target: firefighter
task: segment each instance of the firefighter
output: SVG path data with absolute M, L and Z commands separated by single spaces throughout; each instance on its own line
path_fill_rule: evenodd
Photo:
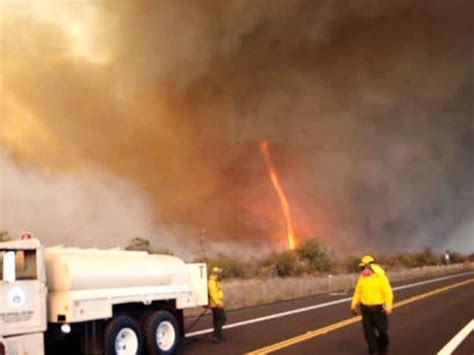
M 222 332 L 222 328 L 226 321 L 226 316 L 224 308 L 224 296 L 222 286 L 222 270 L 218 267 L 213 267 L 211 271 L 210 277 L 208 282 L 209 298 L 209 306 L 212 312 L 214 332 L 211 336 L 211 341 L 216 343 L 220 343 L 224 340 Z
M 369 255 L 365 255 L 359 264 L 360 274 L 355 290 L 351 305 L 351 311 L 355 314 L 361 313 L 363 330 L 370 354 L 387 354 L 389 344 L 388 325 L 388 315 L 392 314 L 393 294 L 389 280 L 384 271 L 379 265 L 375 263 L 375 259 Z

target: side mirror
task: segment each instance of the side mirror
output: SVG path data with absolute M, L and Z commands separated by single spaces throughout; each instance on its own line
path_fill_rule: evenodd
M 6 252 L 3 258 L 3 281 L 8 282 L 15 282 L 16 280 L 16 261 L 15 252 L 13 251 L 10 251 Z

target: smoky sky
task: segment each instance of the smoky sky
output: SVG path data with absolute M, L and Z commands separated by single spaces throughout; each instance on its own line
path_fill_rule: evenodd
M 135 186 L 152 206 L 153 224 L 167 230 L 181 240 L 197 239 L 203 227 L 210 242 L 235 241 L 276 244 L 286 242 L 284 218 L 258 149 L 261 139 L 269 141 L 273 161 L 288 195 L 298 239 L 317 238 L 339 250 L 386 250 L 423 247 L 446 248 L 455 245 L 473 250 L 474 188 L 472 84 L 472 1 L 392 1 L 388 3 L 377 1 L 193 1 L 47 2 L 42 7 L 34 2 L 4 2 L 1 6 L 1 42 L 2 148 L 15 162 L 53 174 L 78 174 L 89 171 L 114 175 Z M 6 208 L 15 209 L 14 198 Z

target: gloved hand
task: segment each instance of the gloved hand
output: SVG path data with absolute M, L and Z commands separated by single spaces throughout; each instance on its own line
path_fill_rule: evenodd
M 359 311 L 358 306 L 351 306 L 351 311 L 353 315 L 358 315 L 359 313 Z

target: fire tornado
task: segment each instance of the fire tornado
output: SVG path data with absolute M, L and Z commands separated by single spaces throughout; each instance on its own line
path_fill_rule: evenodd
M 279 198 L 285 219 L 286 223 L 288 244 L 289 249 L 295 249 L 295 240 L 296 238 L 291 217 L 289 202 L 285 192 L 281 184 L 278 176 L 272 162 L 268 145 L 268 141 L 261 141 L 260 147 L 261 153 L 264 159 L 267 166 L 270 179 L 277 194 Z

